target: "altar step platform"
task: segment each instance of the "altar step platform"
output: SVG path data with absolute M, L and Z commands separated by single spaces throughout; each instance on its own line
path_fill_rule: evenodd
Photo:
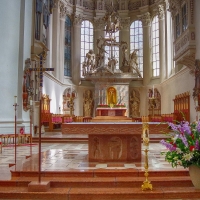
M 97 116 L 93 118 L 92 118 L 91 122 L 132 122 L 132 118 L 130 118 L 126 116 Z
M 155 173 L 153 172 L 149 174 L 149 179 L 153 186 L 153 190 L 142 191 L 141 186 L 145 180 L 143 176 L 144 172 L 129 170 L 125 173 L 118 170 L 118 172 L 107 172 L 104 170 L 96 170 L 98 171 L 84 172 L 48 172 L 42 173 L 42 182 L 50 182 L 50 187 L 47 192 L 28 192 L 28 184 L 32 181 L 37 181 L 37 173 L 26 173 L 20 172 L 19 175 L 15 174 L 12 181 L 0 181 L 0 199 L 46 199 L 53 200 L 51 199 L 68 200 L 122 200 L 145 199 L 152 199 L 156 200 L 165 199 L 173 199 L 180 200 L 185 199 L 189 200 L 193 199 L 200 200 L 200 190 L 195 189 L 192 184 L 190 178 L 185 172 L 180 175 L 176 175 L 176 173 L 161 172 Z M 170 175 L 166 178 L 167 173 Z

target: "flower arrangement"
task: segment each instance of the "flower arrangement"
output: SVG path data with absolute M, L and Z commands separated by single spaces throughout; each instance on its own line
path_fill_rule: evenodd
M 189 122 L 185 121 L 181 121 L 180 123 L 176 124 L 172 123 L 168 123 L 168 124 L 172 131 L 171 135 L 172 137 L 165 140 L 161 140 L 160 143 L 166 147 L 168 151 L 162 152 L 160 153 L 165 156 L 165 160 L 171 163 L 172 167 L 182 166 L 187 169 L 190 165 L 195 165 L 199 167 L 200 167 L 200 121 L 189 124 Z

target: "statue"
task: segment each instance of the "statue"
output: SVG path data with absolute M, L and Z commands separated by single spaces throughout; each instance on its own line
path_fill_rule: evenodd
M 86 116 L 92 117 L 93 111 L 93 105 L 94 107 L 93 103 L 94 104 L 91 92 L 91 90 L 86 90 L 84 95 L 83 110 L 83 114 L 86 118 Z
M 132 118 L 135 117 L 139 117 L 139 109 L 140 101 L 138 97 L 136 95 L 135 90 L 132 91 L 132 96 L 130 96 L 130 101 L 131 113 L 130 111 Z
M 113 105 L 117 103 L 116 98 L 116 89 L 114 87 L 110 87 L 107 92 L 107 97 L 108 105 L 111 105 L 109 104 Z
M 110 70 L 114 71 L 116 69 L 116 65 L 118 62 L 116 58 L 111 58 L 113 59 L 109 58 L 108 59 L 108 66 L 110 69 Z
M 87 68 L 87 72 L 91 71 L 91 69 L 92 71 L 95 65 L 95 55 L 93 51 L 94 50 L 89 50 L 89 51 L 86 55 L 85 61 Z
M 129 60 L 129 65 L 133 71 L 133 73 L 136 72 L 140 78 L 142 78 L 141 74 L 139 70 L 138 63 L 138 57 L 136 53 L 138 50 L 139 49 L 135 49 L 130 55 Z

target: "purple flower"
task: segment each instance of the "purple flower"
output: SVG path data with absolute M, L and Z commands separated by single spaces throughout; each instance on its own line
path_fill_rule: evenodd
M 197 127 L 197 131 L 200 132 L 200 121 L 198 121 Z
M 184 136 L 186 135 L 180 134 L 179 133 L 179 137 L 187 148 L 188 146 L 187 138 Z
M 191 133 L 191 128 L 189 122 L 185 121 L 184 121 L 180 123 L 180 127 L 179 128 L 180 132 L 186 133 L 190 135 Z
M 200 150 L 199 142 L 198 139 L 195 141 L 195 148 L 196 150 Z
M 165 147 L 171 151 L 175 151 L 176 149 L 176 147 L 175 147 L 171 144 L 165 141 L 166 140 L 161 140 L 160 143 L 165 146 Z

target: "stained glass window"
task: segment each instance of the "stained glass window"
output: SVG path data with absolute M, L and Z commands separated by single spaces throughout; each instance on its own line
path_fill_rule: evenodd
M 64 76 L 68 76 L 71 77 L 71 21 L 69 17 L 67 15 L 65 22 L 65 39 L 64 60 Z

